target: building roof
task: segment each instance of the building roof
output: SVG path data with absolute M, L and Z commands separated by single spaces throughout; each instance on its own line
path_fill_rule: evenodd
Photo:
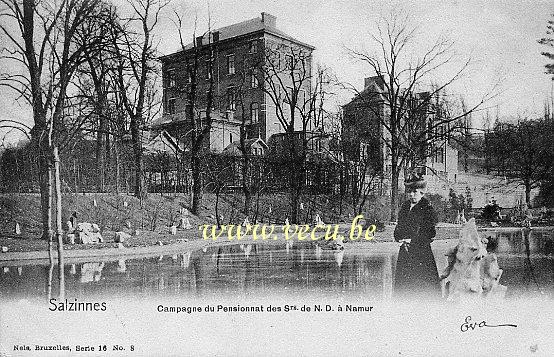
M 163 115 L 154 120 L 149 126 L 150 128 L 155 130 L 167 127 L 178 123 L 182 123 L 187 121 L 185 113 L 178 113 L 174 114 L 169 114 Z M 212 110 L 211 114 L 212 122 L 214 123 L 220 121 L 228 123 L 229 119 L 226 111 L 222 112 L 218 110 Z M 199 114 L 202 118 L 206 117 L 205 110 L 201 110 Z
M 240 149 L 240 140 L 237 140 L 228 145 L 223 151 L 223 155 L 224 154 L 232 156 L 242 156 L 242 152 Z M 262 146 L 266 152 L 268 149 L 268 147 L 266 143 L 260 138 L 251 138 L 253 139 L 249 139 L 245 140 L 245 146 L 249 149 L 256 144 Z
M 147 154 L 154 154 L 162 152 L 173 154 L 180 152 L 184 150 L 177 142 L 177 140 L 164 130 L 163 130 L 145 145 L 144 146 L 144 152 Z
M 276 18 L 270 14 L 262 12 L 261 16 L 217 29 L 209 33 L 205 33 L 202 37 L 202 43 L 205 44 L 209 43 L 210 35 L 213 39 L 213 33 L 219 33 L 219 42 L 246 35 L 258 32 L 268 33 L 314 50 L 314 46 L 304 43 L 285 33 L 276 28 L 275 22 Z M 160 57 L 161 61 L 166 58 L 183 52 L 183 50 L 181 49 L 173 53 Z M 190 43 L 185 46 L 185 51 L 193 48 L 193 43 Z

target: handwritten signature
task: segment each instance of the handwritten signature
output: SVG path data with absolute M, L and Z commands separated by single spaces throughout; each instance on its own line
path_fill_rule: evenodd
M 464 322 L 460 327 L 461 332 L 465 332 L 471 330 L 475 330 L 476 328 L 491 327 L 517 327 L 517 325 L 513 324 L 508 324 L 490 325 L 485 321 L 484 320 L 480 322 L 470 322 L 472 321 L 472 317 L 471 316 L 467 316 Z

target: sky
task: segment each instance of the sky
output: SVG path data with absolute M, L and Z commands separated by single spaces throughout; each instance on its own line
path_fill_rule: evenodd
M 409 18 L 410 24 L 417 27 L 417 37 L 410 49 L 415 57 L 440 37 L 448 37 L 453 43 L 454 60 L 437 73 L 438 77 L 454 73 L 469 59 L 470 63 L 463 77 L 450 88 L 451 94 L 463 96 L 468 104 L 476 103 L 485 95 L 493 93 L 495 98 L 490 99 L 483 108 L 488 109 L 491 115 L 506 118 L 519 116 L 526 117 L 541 116 L 545 102 L 553 92 L 553 79 L 543 71 L 547 60 L 540 54 L 544 47 L 536 42 L 545 35 L 547 22 L 554 12 L 554 2 L 542 0 L 532 1 L 511 0 L 505 1 L 476 1 L 470 0 L 412 1 L 346 0 L 327 1 L 315 0 L 282 0 L 278 1 L 248 0 L 190 1 L 172 0 L 155 33 L 160 54 L 172 53 L 179 48 L 179 38 L 171 15 L 174 10 L 191 19 L 198 15 L 198 30 L 207 30 L 208 13 L 214 29 L 256 17 L 263 11 L 276 16 L 278 28 L 301 41 L 315 46 L 314 60 L 331 68 L 338 79 L 362 89 L 363 79 L 374 74 L 367 66 L 353 60 L 348 53 L 348 48 L 370 52 L 376 50 L 370 36 L 375 33 L 378 21 L 394 12 L 403 14 Z M 18 104 L 13 93 L 0 86 L 0 119 L 20 120 L 28 124 L 32 122 L 30 110 L 24 103 Z M 344 104 L 352 95 L 344 94 L 336 99 L 337 104 Z M 184 33 L 192 37 L 193 19 L 184 28 Z M 479 126 L 484 111 L 475 114 L 474 122 Z

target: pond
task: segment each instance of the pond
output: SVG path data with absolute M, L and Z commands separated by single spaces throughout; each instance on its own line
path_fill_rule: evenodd
M 65 267 L 65 292 L 68 297 L 82 299 L 110 297 L 124 298 L 175 297 L 260 296 L 265 297 L 277 294 L 306 294 L 333 297 L 342 297 L 386 300 L 391 299 L 397 252 L 397 248 L 377 251 L 367 247 L 342 251 L 323 250 L 315 246 L 296 244 L 292 246 L 284 244 L 260 245 L 251 244 L 212 246 L 196 251 L 187 251 L 176 254 L 128 259 L 105 258 L 92 261 L 69 262 Z M 496 250 L 500 266 L 504 271 L 500 282 L 507 287 L 507 298 L 543 297 L 549 299 L 554 298 L 554 231 L 532 231 L 526 234 L 522 230 L 481 232 L 486 236 L 496 236 L 498 243 Z M 0 270 L 0 300 L 32 299 L 45 299 L 48 295 L 49 265 L 45 264 L 12 265 L 4 261 Z M 445 264 L 444 251 L 456 241 L 442 241 L 432 244 L 440 272 Z M 53 271 L 53 291 L 57 291 L 57 266 Z

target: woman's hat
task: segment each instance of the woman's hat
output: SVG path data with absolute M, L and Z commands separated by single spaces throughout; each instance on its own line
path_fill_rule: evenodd
M 427 184 L 423 177 L 419 175 L 415 174 L 409 174 L 405 179 L 404 184 L 407 190 L 408 189 L 425 189 L 427 185 Z

